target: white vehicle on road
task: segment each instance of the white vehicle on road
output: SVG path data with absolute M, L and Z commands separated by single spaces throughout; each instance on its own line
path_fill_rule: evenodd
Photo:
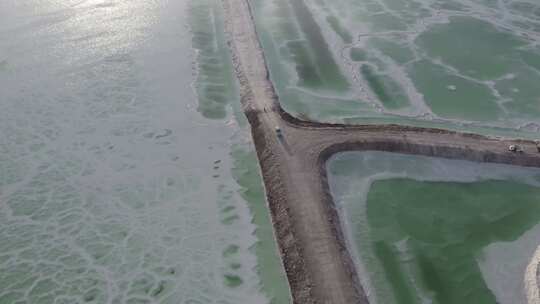
M 522 150 L 521 146 L 517 145 L 510 145 L 508 149 L 511 152 L 523 152 L 523 148 Z
M 277 125 L 274 129 L 277 137 L 280 138 L 284 137 L 283 136 L 283 134 L 281 128 L 278 126 Z

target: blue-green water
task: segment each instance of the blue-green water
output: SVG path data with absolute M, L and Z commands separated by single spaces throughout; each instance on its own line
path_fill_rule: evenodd
M 234 114 L 238 98 L 223 39 L 218 2 L 198 1 L 192 5 L 187 1 L 8 1 L 0 1 L 0 303 L 271 303 L 287 303 L 288 291 L 273 239 L 248 132 Z M 245 175 L 251 176 L 252 183 L 245 183 Z

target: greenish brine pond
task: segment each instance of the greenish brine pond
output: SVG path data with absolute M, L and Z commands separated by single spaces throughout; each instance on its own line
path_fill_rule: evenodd
M 536 270 L 532 276 L 525 274 L 529 265 L 536 266 L 538 262 L 533 256 L 540 243 L 540 169 L 534 169 L 405 155 L 382 152 L 349 152 L 336 155 L 328 164 L 329 176 L 333 196 L 342 213 L 347 239 L 364 285 L 373 303 L 397 304 L 428 303 L 451 304 L 463 303 L 488 304 L 527 304 L 528 282 L 536 282 Z
M 286 304 L 290 297 L 286 278 L 280 263 L 249 131 L 241 113 L 237 86 L 223 32 L 223 12 L 219 0 L 177 1 L 30 1 L 0 0 L 0 187 L 0 304 L 155 303 L 227 303 Z
M 429 127 L 439 127 L 495 135 L 538 138 L 540 121 L 540 2 L 532 0 L 487 1 L 479 0 L 251 0 L 257 28 L 269 67 L 271 77 L 284 108 L 294 115 L 315 120 L 354 123 L 397 123 Z M 360 154 L 344 153 L 334 158 L 329 165 L 333 194 L 341 210 L 351 249 L 354 254 L 363 282 L 373 303 L 396 304 L 527 303 L 525 273 L 540 242 L 540 206 L 539 171 L 535 170 L 369 152 Z
M 393 122 L 479 131 L 483 133 L 500 134 L 517 130 L 525 136 L 534 136 L 540 129 L 540 66 L 540 2 L 531 0 L 485 1 L 477 0 L 304 0 L 295 1 L 277 0 L 270 1 L 252 0 L 255 18 L 272 77 L 284 107 L 291 113 L 316 120 L 353 122 Z

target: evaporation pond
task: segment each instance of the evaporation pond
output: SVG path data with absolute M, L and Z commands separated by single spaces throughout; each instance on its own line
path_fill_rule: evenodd
M 539 40 L 540 26 L 540 0 L 390 0 L 372 1 L 334 0 L 298 1 L 278 0 L 251 0 L 258 33 L 267 61 L 270 74 L 283 107 L 289 113 L 314 120 L 366 123 L 366 117 L 375 122 L 391 121 L 410 124 L 441 123 L 452 126 L 455 122 L 466 123 L 466 128 L 479 127 L 501 127 L 533 132 L 540 130 L 540 54 Z M 489 133 L 499 132 L 490 128 Z
M 425 303 L 444 304 L 512 304 L 527 303 L 527 294 L 533 287 L 526 287 L 526 281 L 536 279 L 527 274 L 527 268 L 536 267 L 533 257 L 540 241 L 540 169 L 527 168 L 379 152 L 349 152 L 337 155 L 328 164 L 331 188 L 335 201 L 342 209 L 346 234 L 363 284 L 370 298 L 370 303 L 401 304 Z

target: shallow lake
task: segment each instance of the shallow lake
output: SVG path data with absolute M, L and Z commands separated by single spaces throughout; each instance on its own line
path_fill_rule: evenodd
M 8 1 L 0 1 L 0 303 L 271 303 L 288 303 L 288 290 L 275 245 L 249 132 L 238 110 L 239 100 L 222 31 L 222 19 L 219 1 Z

